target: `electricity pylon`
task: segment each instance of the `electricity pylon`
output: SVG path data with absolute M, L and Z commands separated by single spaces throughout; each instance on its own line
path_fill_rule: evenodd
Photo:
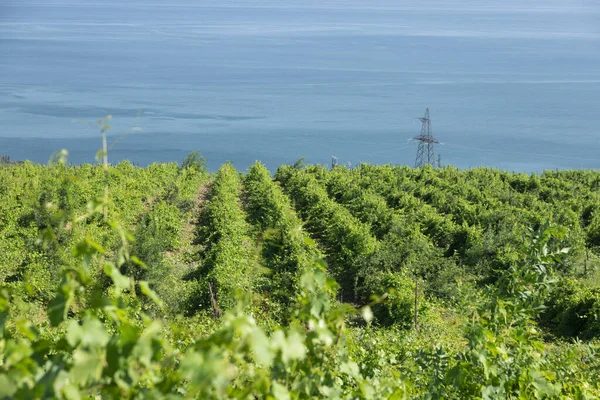
M 432 135 L 431 126 L 431 121 L 429 115 L 429 110 L 427 107 L 424 117 L 418 118 L 422 121 L 421 134 L 413 138 L 419 142 L 415 163 L 415 168 L 421 168 L 428 164 L 429 164 L 435 167 L 435 163 L 434 144 L 439 143 Z

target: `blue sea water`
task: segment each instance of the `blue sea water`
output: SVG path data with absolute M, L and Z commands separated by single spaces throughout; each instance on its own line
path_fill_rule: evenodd
M 244 171 L 254 160 L 262 160 L 271 169 L 304 156 L 308 162 L 329 163 L 333 154 L 344 164 L 359 162 L 413 164 L 417 146 L 410 138 L 420 133 L 419 117 L 429 106 L 442 163 L 461 167 L 488 166 L 527 172 L 558 168 L 600 168 L 600 3 L 596 0 L 449 0 L 419 1 L 387 0 L 127 0 L 0 0 L 0 154 L 46 163 L 53 152 L 67 147 L 73 163 L 92 162 L 101 143 L 98 128 L 84 124 L 112 114 L 111 142 L 126 134 L 110 151 L 110 161 L 129 159 L 142 165 L 157 161 L 181 161 L 191 150 L 200 150 L 212 170 L 228 160 Z

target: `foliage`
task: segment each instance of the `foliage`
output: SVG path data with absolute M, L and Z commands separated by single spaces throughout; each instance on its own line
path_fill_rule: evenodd
M 206 172 L 206 162 L 205 158 L 201 156 L 199 151 L 194 151 L 189 154 L 186 157 L 182 162 L 181 169 L 194 169 L 199 172 Z
M 274 178 L 280 182 L 293 200 L 301 218 L 306 221 L 307 230 L 323 245 L 323 251 L 332 270 L 333 276 L 340 282 L 342 299 L 357 301 L 356 293 L 358 273 L 363 260 L 374 252 L 379 244 L 371 235 L 368 226 L 363 224 L 350 214 L 348 210 L 336 203 L 328 197 L 327 193 L 314 177 L 303 171 L 290 168 L 280 168 Z
M 564 337 L 578 337 L 582 339 L 588 339 L 600 336 L 600 288 L 596 287 L 591 288 L 582 285 L 582 283 L 572 278 L 564 278 L 553 289 L 549 297 L 547 308 L 541 316 L 541 324 L 555 334 Z
M 527 176 L 483 168 L 468 170 L 361 165 L 354 169 L 301 165 L 279 168 L 273 180 L 267 169 L 257 162 L 242 179 L 229 163 L 210 176 L 196 153 L 181 168 L 175 164 L 154 164 L 141 169 L 130 164 L 69 166 L 64 152 L 49 167 L 27 163 L 0 167 L 0 388 L 0 398 L 293 398 L 450 398 L 598 398 L 600 394 L 599 327 L 600 299 L 595 275 L 600 178 L 595 171 L 559 171 Z M 418 310 L 414 309 L 415 282 L 419 282 Z M 416 310 L 419 330 L 412 329 Z
M 239 175 L 233 166 L 225 163 L 216 174 L 213 184 L 210 199 L 204 208 L 200 217 L 201 224 L 198 231 L 198 240 L 203 247 L 203 262 L 196 274 L 199 282 L 197 303 L 191 304 L 192 310 L 196 308 L 205 308 L 212 304 L 213 311 L 218 314 L 220 309 L 232 309 L 236 304 L 237 293 L 252 293 L 259 272 L 254 245 L 250 237 L 250 227 L 246 221 L 239 199 L 239 194 L 241 187 Z
M 539 231 L 532 241 L 531 246 L 523 251 L 524 257 L 518 265 L 503 273 L 495 294 L 490 297 L 487 303 L 479 307 L 467 327 L 466 336 L 468 343 L 455 359 L 445 364 L 439 380 L 435 380 L 430 388 L 430 395 L 434 397 L 457 398 L 511 398 L 515 397 L 528 398 L 566 397 L 591 398 L 597 393 L 585 380 L 572 380 L 556 371 L 553 363 L 540 339 L 540 335 L 533 322 L 543 308 L 545 295 L 552 283 L 552 277 L 555 267 L 561 263 L 568 250 L 564 249 L 552 251 L 549 246 L 552 239 L 562 237 L 565 231 L 555 228 L 547 228 Z
M 294 212 L 289 199 L 283 193 L 280 187 L 272 180 L 269 172 L 262 164 L 256 163 L 250 169 L 244 180 L 244 185 L 246 192 L 246 208 L 249 223 L 256 227 L 256 233 L 262 246 L 261 252 L 265 267 L 269 269 L 271 275 L 260 290 L 269 293 L 272 297 L 265 300 L 265 311 L 281 320 L 286 318 L 287 310 L 296 290 L 299 274 L 319 253 L 314 243 L 303 230 L 301 221 Z
M 401 274 L 384 273 L 365 278 L 366 280 L 370 278 L 375 279 L 376 283 L 367 281 L 366 287 L 373 288 L 372 293 L 385 293 L 386 297 L 382 302 L 373 306 L 373 311 L 376 318 L 377 322 L 383 325 L 396 325 L 402 328 L 410 328 L 413 324 L 413 318 L 415 310 L 414 305 L 415 281 Z M 420 302 L 422 305 L 423 299 L 420 295 Z

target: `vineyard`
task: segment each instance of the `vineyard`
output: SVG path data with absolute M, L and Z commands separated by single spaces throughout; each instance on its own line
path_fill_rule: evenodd
M 306 399 L 311 398 L 470 399 L 546 398 L 591 399 L 600 397 L 600 171 L 546 171 L 540 174 L 511 173 L 487 168 L 470 169 L 363 165 L 330 169 L 316 165 L 281 166 L 273 175 L 259 162 L 242 172 L 225 163 L 215 174 L 207 172 L 199 155 L 193 152 L 182 164 L 154 164 L 140 169 L 127 161 L 114 165 L 69 165 L 63 153 L 47 166 L 29 163 L 0 165 L 0 398 L 172 398 Z

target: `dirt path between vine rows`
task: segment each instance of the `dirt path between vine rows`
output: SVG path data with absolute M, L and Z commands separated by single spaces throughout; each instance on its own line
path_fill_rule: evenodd
M 187 220 L 184 222 L 180 236 L 180 244 L 177 249 L 164 253 L 171 266 L 178 270 L 175 275 L 183 276 L 196 268 L 198 263 L 197 256 L 200 246 L 196 243 L 196 233 L 198 229 L 198 220 L 212 188 L 212 180 L 208 180 L 199 187 L 193 202 L 192 208 Z

